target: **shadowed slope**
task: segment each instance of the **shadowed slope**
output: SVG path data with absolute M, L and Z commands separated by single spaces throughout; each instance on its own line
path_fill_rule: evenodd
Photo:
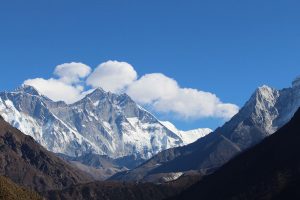
M 298 110 L 292 120 L 278 131 L 254 147 L 241 154 L 226 164 L 213 174 L 203 178 L 201 181 L 190 188 L 174 199 L 210 199 L 212 200 L 219 199 L 299 199 L 300 197 L 300 147 L 300 110 Z
M 200 177 L 196 175 L 191 174 L 189 175 L 185 175 L 179 178 L 178 180 L 164 184 L 157 185 L 152 183 L 144 183 L 114 182 L 110 181 L 102 182 L 95 182 L 84 184 L 75 185 L 63 190 L 58 190 L 50 191 L 44 194 L 47 199 L 54 200 L 74 200 L 72 199 L 81 200 L 99 200 L 97 199 L 106 200 L 162 200 L 180 193 L 180 192 L 189 187 L 200 179 Z

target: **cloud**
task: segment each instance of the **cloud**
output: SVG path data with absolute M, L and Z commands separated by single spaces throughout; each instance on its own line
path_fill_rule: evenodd
M 147 74 L 143 76 L 138 80 L 134 81 L 128 88 L 126 92 L 134 99 L 143 104 L 150 104 L 158 100 L 163 98 L 166 99 L 171 99 L 177 96 L 178 91 L 179 87 L 176 81 L 160 73 L 154 73 L 152 74 Z
M 124 62 L 112 61 L 108 61 L 101 64 L 91 73 L 91 68 L 83 63 L 67 63 L 57 66 L 54 71 L 55 78 L 46 79 L 38 78 L 26 80 L 23 84 L 31 85 L 38 89 L 44 95 L 55 101 L 63 100 L 67 103 L 73 103 L 81 99 L 87 94 L 91 92 L 94 88 L 101 87 L 105 90 L 118 93 L 125 92 L 138 103 L 142 105 L 146 105 L 159 113 L 165 113 L 170 114 L 187 119 L 197 119 L 210 117 L 228 119 L 237 113 L 239 109 L 236 105 L 229 103 L 223 103 L 215 94 L 191 88 L 180 87 L 177 81 L 160 73 L 156 73 L 146 74 L 137 79 L 137 73 L 131 64 Z
M 26 85 L 30 85 L 34 87 L 42 94 L 55 101 L 64 101 L 67 103 L 72 103 L 77 101 L 83 98 L 88 91 L 84 91 L 84 82 L 83 84 L 84 78 L 90 74 L 91 68 L 86 65 L 82 63 L 77 63 L 74 62 L 70 63 L 66 63 L 59 65 L 55 68 L 54 73 L 59 79 L 54 78 L 46 79 L 41 78 L 29 79 L 23 82 Z
M 134 82 L 128 87 L 127 92 L 134 100 L 142 104 L 147 104 L 154 108 L 155 111 L 159 112 L 176 114 L 177 116 L 182 117 L 187 119 L 194 118 L 216 117 L 221 118 L 227 119 L 231 117 L 238 112 L 238 106 L 233 104 L 223 103 L 216 95 L 211 93 L 189 88 L 181 88 L 175 80 L 168 77 L 162 74 L 154 73 L 156 74 L 149 74 L 145 75 L 138 80 Z
M 90 73 L 91 72 L 91 68 L 88 66 L 82 63 L 70 62 L 72 63 L 66 63 L 59 65 L 55 68 L 54 74 L 58 76 L 60 79 L 60 81 L 71 84 L 73 83 L 77 83 L 79 82 L 81 78 L 87 77 Z
M 125 62 L 112 61 L 110 60 L 99 65 L 94 71 L 88 78 L 87 80 L 87 84 L 95 88 L 100 87 L 107 91 L 116 92 L 118 92 L 122 90 L 133 82 L 137 78 L 137 74 L 133 67 L 129 64 Z
M 34 79 L 30 79 L 25 81 L 24 84 L 26 85 L 30 85 L 34 87 L 42 94 L 55 101 L 64 101 L 67 103 L 72 103 L 82 98 L 81 93 L 83 92 L 82 88 L 78 87 L 78 88 L 71 85 L 65 83 L 59 80 L 51 78 L 50 79 L 36 78 Z

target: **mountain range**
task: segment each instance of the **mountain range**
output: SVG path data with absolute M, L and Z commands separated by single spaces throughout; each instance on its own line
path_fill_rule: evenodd
M 54 102 L 42 95 L 32 87 L 24 86 L 13 92 L 3 92 L 0 96 L 0 110 L 4 117 L 0 117 L 0 182 L 23 195 L 41 198 L 36 194 L 29 191 L 34 190 L 47 199 L 105 199 L 109 200 L 122 199 L 183 199 L 290 199 L 300 196 L 298 191 L 299 179 L 299 162 L 298 156 L 300 110 L 296 112 L 300 106 L 300 77 L 293 82 L 291 87 L 280 90 L 264 86 L 258 88 L 238 113 L 221 127 L 209 134 L 199 131 L 192 131 L 186 132 L 178 130 L 171 123 L 159 121 L 147 111 L 139 106 L 124 94 L 120 95 L 114 94 L 98 89 L 88 95 L 80 101 L 70 105 L 60 102 Z M 81 127 L 98 127 L 103 126 L 105 122 L 110 122 L 112 126 L 120 127 L 117 133 L 124 134 L 133 129 L 122 129 L 124 123 L 136 124 L 135 128 L 140 130 L 132 135 L 141 133 L 141 136 L 154 134 L 163 135 L 168 141 L 160 141 L 159 145 L 168 144 L 173 140 L 175 147 L 160 151 L 147 161 L 150 152 L 154 154 L 155 145 L 151 145 L 148 150 L 141 153 L 137 148 L 131 152 L 114 152 L 110 155 L 100 154 L 93 147 L 91 140 L 97 138 L 90 132 L 75 132 Z M 54 151 L 48 151 L 50 146 L 42 147 L 54 143 L 61 144 L 60 149 L 74 149 L 73 153 Z M 149 140 L 140 140 L 136 143 L 131 142 L 131 146 L 145 144 Z M 95 100 L 100 100 L 98 105 L 101 109 L 91 108 Z M 5 195 L 14 196 L 11 190 L 4 189 Z M 100 120 L 96 122 L 88 119 L 93 115 Z M 24 134 L 14 126 L 31 132 Z M 65 137 L 70 137 L 60 141 L 55 141 Z M 126 144 L 122 135 L 123 140 L 118 142 Z M 99 181 L 110 177 L 108 181 Z M 138 116 L 134 121 L 132 116 Z M 106 121 L 106 117 L 113 119 Z M 197 140 L 190 144 L 182 145 Z M 93 99 L 94 94 L 97 98 Z
M 283 199 L 300 199 L 300 193 L 299 189 L 300 181 L 300 160 L 299 156 L 300 152 L 299 146 L 300 142 L 300 108 L 291 121 L 281 128 L 275 133 L 254 147 L 247 150 L 233 159 L 223 166 L 213 174 L 206 177 L 176 197 L 170 199 L 176 200 L 183 199 L 181 200 L 206 199 L 215 200 L 220 199 L 224 200 L 235 199 L 248 199 L 265 200 L 274 199 L 278 200 Z
M 213 174 L 206 176 L 199 180 L 196 175 L 182 176 L 175 181 L 161 184 L 141 183 L 96 182 L 68 184 L 62 186 L 60 183 L 75 175 L 69 172 L 70 166 L 42 147 L 29 136 L 25 135 L 16 129 L 12 127 L 0 117 L 1 143 L 1 153 L 11 157 L 16 154 L 17 159 L 9 159 L 10 166 L 6 166 L 7 170 L 5 175 L 12 179 L 16 177 L 27 177 L 27 179 L 20 179 L 19 184 L 30 186 L 41 192 L 42 196 L 47 199 L 98 199 L 117 200 L 121 199 L 152 200 L 156 200 L 170 198 L 170 200 L 189 199 L 289 199 L 299 198 L 300 194 L 298 189 L 300 173 L 299 172 L 300 162 L 298 158 L 300 137 L 299 133 L 300 129 L 300 108 L 293 118 L 277 132 L 253 147 L 245 151 L 227 163 Z M 8 179 L 0 176 L 0 185 L 1 183 L 0 195 L 9 199 L 40 199 L 39 195 L 26 189 L 24 189 L 12 182 Z M 51 173 L 56 167 L 56 172 L 60 171 L 59 175 L 62 179 L 62 173 L 66 173 L 66 178 L 53 182 L 55 187 L 32 187 L 32 184 L 42 184 L 46 179 L 48 184 L 50 179 L 56 180 L 56 175 Z M 11 167 L 14 165 L 23 167 L 25 161 L 29 167 L 23 171 Z M 33 179 L 25 173 L 32 171 L 31 175 Z M 81 177 L 85 175 L 77 171 Z M 6 162 L 1 160 L 1 166 Z M 63 163 L 63 168 L 57 169 Z M 59 188 L 61 189 L 49 190 L 51 188 Z M 51 176 L 46 177 L 50 172 Z M 37 179 L 38 174 L 42 175 Z
M 293 81 L 291 87 L 279 90 L 266 86 L 259 87 L 236 115 L 222 126 L 213 132 L 191 144 L 181 147 L 171 148 L 161 152 L 154 156 L 143 164 L 131 170 L 118 173 L 111 178 L 111 180 L 134 181 L 140 181 L 145 182 L 149 181 L 156 182 L 161 182 L 163 177 L 168 177 L 172 176 L 176 178 L 185 173 L 191 171 L 196 171 L 203 175 L 210 174 L 234 157 L 252 146 L 260 142 L 266 137 L 272 134 L 290 120 L 300 105 L 300 77 Z
M 94 170 L 94 174 L 81 171 L 77 165 L 72 162 L 68 162 L 58 156 L 58 155 L 48 151 L 38 143 L 30 136 L 26 135 L 10 125 L 0 115 L 0 199 L 66 199 L 99 199 L 116 200 L 120 199 L 153 200 L 161 200 L 172 196 L 187 188 L 200 179 L 198 176 L 188 175 L 180 178 L 180 181 L 159 185 L 151 183 L 140 184 L 136 183 L 129 183 L 102 181 L 96 181 L 98 172 Z M 91 159 L 85 156 L 84 162 L 90 162 L 88 165 L 96 167 L 107 163 L 110 164 L 110 158 L 97 155 L 90 155 Z M 78 156 L 79 160 L 84 159 Z M 106 163 L 102 160 L 107 160 Z
M 0 113 L 6 121 L 26 134 L 31 136 L 49 151 L 73 157 L 77 157 L 89 154 L 105 155 L 114 159 L 125 157 L 126 158 L 135 158 L 131 161 L 139 164 L 140 160 L 145 160 L 166 149 L 179 146 L 182 146 L 195 141 L 211 132 L 211 129 L 199 129 L 187 132 L 177 130 L 174 125 L 168 122 L 161 122 L 150 113 L 136 103 L 127 94 L 115 94 L 110 92 L 106 92 L 100 88 L 96 89 L 81 100 L 72 104 L 67 104 L 63 102 L 55 102 L 39 93 L 36 89 L 30 86 L 25 85 L 12 92 L 0 92 Z
M 142 200 L 147 199 L 152 200 L 167 199 L 171 200 L 202 199 L 212 200 L 243 199 L 256 199 L 260 200 L 283 199 L 300 199 L 299 187 L 300 179 L 300 160 L 298 156 L 300 152 L 299 146 L 300 142 L 300 108 L 291 120 L 276 132 L 269 137 L 265 138 L 261 143 L 257 144 L 241 153 L 212 174 L 201 177 L 194 174 L 190 176 L 184 175 L 176 180 L 168 183 L 156 184 L 147 183 L 109 182 L 95 182 L 73 186 L 63 190 L 50 191 L 45 195 L 50 199 L 105 199 L 109 200 L 130 199 L 137 199 Z

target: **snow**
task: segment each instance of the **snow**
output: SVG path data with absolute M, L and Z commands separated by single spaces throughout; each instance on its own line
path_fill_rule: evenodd
M 147 159 L 159 152 L 169 148 L 186 145 L 193 142 L 209 134 L 212 130 L 207 128 L 203 128 L 187 131 L 178 130 L 171 122 L 165 121 L 160 121 L 148 111 L 131 101 L 129 97 L 110 93 L 100 92 L 96 90 L 81 100 L 71 105 L 59 104 L 50 100 L 36 92 L 33 88 L 26 87 L 10 93 L 0 93 L 0 115 L 11 124 L 26 134 L 31 136 L 42 145 L 49 150 L 58 153 L 63 153 L 72 156 L 91 152 L 116 158 L 129 155 L 135 155 Z M 272 134 L 280 127 L 290 120 L 293 115 L 300 105 L 300 90 L 298 86 L 300 79 L 296 79 L 293 83 L 293 87 L 281 90 L 278 90 L 265 86 L 258 88 L 244 108 L 241 117 L 246 119 L 250 117 L 253 122 L 262 130 L 268 134 Z
M 0 115 L 8 122 L 16 128 L 17 128 L 26 134 L 31 136 L 35 138 L 39 143 L 45 144 L 41 134 L 42 133 L 41 128 L 32 117 L 29 116 L 24 113 L 20 113 L 15 107 L 13 103 L 9 100 L 5 100 L 4 103 L 2 99 L 0 99 Z
M 277 109 L 276 108 L 276 104 L 279 97 L 279 92 L 276 90 L 265 85 L 263 86 L 258 88 L 258 89 L 255 95 L 255 116 L 254 120 L 259 124 L 263 124 L 264 128 L 268 134 L 272 134 L 276 131 L 278 127 L 272 123 L 277 118 L 279 114 Z
M 124 137 L 124 142 L 127 144 L 133 144 L 138 151 L 142 151 L 144 149 L 153 149 L 153 153 L 152 153 L 147 157 L 144 158 L 149 158 L 155 154 L 165 149 L 185 145 L 195 141 L 201 137 L 211 132 L 211 129 L 204 129 L 194 130 L 186 132 L 182 131 L 178 131 L 174 125 L 169 122 L 152 123 L 148 123 L 142 122 L 136 117 L 127 118 L 128 122 L 123 124 L 125 130 L 126 130 Z M 167 129 L 176 135 L 178 137 L 170 137 L 164 133 L 167 131 L 164 129 Z
M 34 138 L 47 149 L 56 153 L 63 153 L 71 156 L 80 155 L 89 152 L 105 155 L 115 158 L 123 156 L 134 155 L 139 156 L 146 159 L 151 157 L 155 154 L 168 148 L 184 145 L 192 140 L 186 139 L 183 133 L 180 134 L 174 133 L 158 121 L 152 114 L 133 102 L 128 96 L 120 96 L 115 94 L 96 91 L 76 103 L 69 105 L 56 103 L 43 96 L 38 95 L 34 88 L 27 87 L 18 89 L 17 92 L 5 93 L 0 93 L 0 114 L 10 123 L 26 134 L 30 135 Z
M 133 117 L 131 118 L 127 118 L 127 119 L 132 126 L 134 127 L 138 124 L 139 120 L 137 117 Z
M 171 131 L 175 133 L 179 132 L 178 131 L 178 130 L 175 126 L 175 125 L 168 121 L 160 121 L 161 123 Z
M 92 104 L 96 107 L 99 105 L 100 101 L 98 100 Z
M 163 125 L 176 134 L 183 140 L 183 145 L 186 145 L 192 143 L 201 138 L 207 135 L 212 132 L 212 130 L 208 128 L 202 128 L 186 131 L 178 130 L 175 126 L 175 125 L 168 121 L 160 121 Z
M 92 112 L 88 111 L 88 115 L 94 118 L 95 120 L 99 121 L 98 117 Z M 92 119 L 89 120 L 92 121 Z
M 174 173 L 169 173 L 162 177 L 163 181 L 163 182 L 167 182 L 174 181 L 181 177 L 183 174 L 183 172 L 178 172 Z
M 103 124 L 106 130 L 111 131 L 112 130 L 111 126 L 107 121 L 103 121 Z

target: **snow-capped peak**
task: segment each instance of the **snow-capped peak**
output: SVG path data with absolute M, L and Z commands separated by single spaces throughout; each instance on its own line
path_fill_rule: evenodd
M 236 143 L 242 148 L 247 148 L 251 144 L 253 144 L 259 141 L 263 138 L 273 133 L 289 121 L 292 117 L 300 105 L 300 91 L 298 85 L 300 81 L 298 78 L 293 83 L 293 87 L 287 88 L 280 90 L 275 89 L 268 86 L 264 85 L 258 88 L 251 97 L 249 101 L 244 105 L 240 111 L 225 127 L 228 129 L 235 127 L 235 130 L 229 131 L 226 136 L 232 140 Z
M 264 86 L 259 87 L 256 92 L 256 96 L 260 96 L 267 100 L 271 100 L 274 99 L 274 93 L 277 93 L 277 90 L 266 85 L 262 85 Z
M 15 90 L 15 92 L 20 92 L 27 93 L 33 95 L 41 96 L 40 92 L 34 87 L 29 85 L 23 84 L 23 85 Z
M 81 155 L 87 153 L 93 153 L 105 155 L 114 158 L 132 155 L 146 159 L 165 149 L 184 145 L 194 141 L 203 135 L 211 131 L 206 130 L 184 134 L 187 132 L 179 131 L 174 132 L 158 121 L 153 115 L 137 104 L 126 94 L 116 94 L 107 92 L 100 88 L 96 89 L 77 102 L 71 104 L 67 104 L 60 102 L 55 102 L 41 95 L 34 87 L 24 85 L 13 92 L 0 93 L 0 114 L 10 123 L 25 133 L 32 136 L 40 143 L 49 150 L 57 153 L 61 153 L 73 156 Z
M 248 109 L 251 109 L 249 112 L 252 112 L 252 109 L 256 109 L 264 111 L 265 110 L 267 110 L 267 108 L 273 107 L 276 102 L 278 97 L 279 97 L 279 91 L 270 87 L 266 85 L 264 85 L 256 89 L 256 90 L 253 94 L 248 102 L 247 102 L 245 107 Z
M 94 89 L 91 93 L 86 96 L 88 97 L 92 96 L 99 97 L 100 97 L 106 94 L 107 92 L 102 89 L 103 88 L 97 87 L 99 88 Z
M 184 145 L 186 145 L 190 143 L 192 143 L 201 138 L 207 135 L 212 132 L 212 130 L 208 128 L 200 128 L 192 130 L 186 131 L 178 130 L 175 126 L 175 125 L 168 121 L 160 121 L 163 125 L 176 134 L 183 140 Z

